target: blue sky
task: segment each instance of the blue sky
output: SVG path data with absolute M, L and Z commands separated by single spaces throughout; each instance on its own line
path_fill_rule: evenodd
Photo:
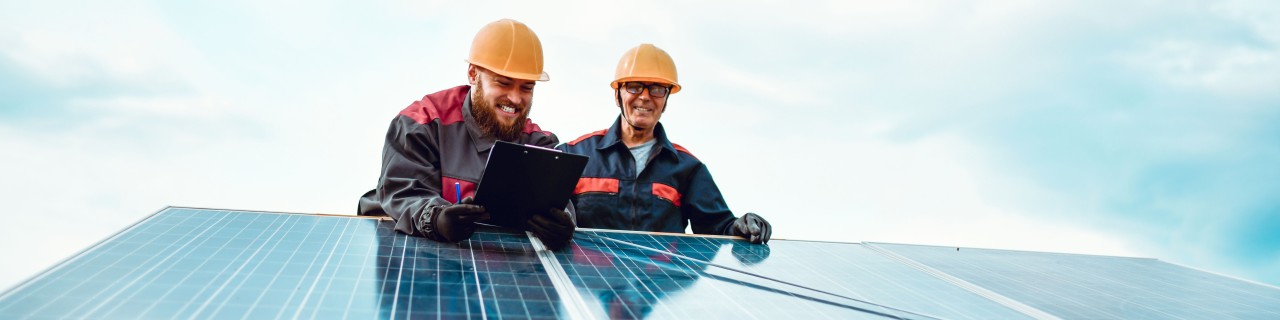
M 684 90 L 673 96 L 663 120 L 670 136 L 707 163 L 734 211 L 760 213 L 774 223 L 776 238 L 911 243 L 1149 257 L 1271 284 L 1280 284 L 1280 95 L 1280 5 L 1272 1 L 894 1 L 635 3 L 559 2 L 551 7 L 522 2 L 486 2 L 481 11 L 452 1 L 390 1 L 358 4 L 308 1 L 118 2 L 2 1 L 0 9 L 0 121 L 0 195 L 11 218 L 0 227 L 0 256 L 9 257 L 0 269 L 0 287 L 9 287 L 167 205 L 322 213 L 352 213 L 358 196 L 376 183 L 383 132 L 396 112 L 422 95 L 464 83 L 468 42 L 482 24 L 504 17 L 527 22 L 542 38 L 550 80 L 537 86 L 531 118 L 565 140 L 608 126 L 616 115 L 607 85 L 619 55 L 643 41 L 665 48 L 676 60 Z

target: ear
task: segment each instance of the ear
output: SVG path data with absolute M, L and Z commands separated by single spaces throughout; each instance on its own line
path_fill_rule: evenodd
M 468 84 L 475 86 L 479 84 L 479 71 L 476 65 L 470 63 L 468 67 L 467 74 Z

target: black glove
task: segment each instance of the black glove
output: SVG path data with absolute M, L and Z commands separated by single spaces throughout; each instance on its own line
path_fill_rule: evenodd
M 432 226 L 439 240 L 454 243 L 468 239 L 474 232 L 476 228 L 475 222 L 489 219 L 489 215 L 482 206 L 474 205 L 472 197 L 468 197 L 456 204 L 441 206 L 433 209 L 439 210 L 429 217 L 433 220 Z
M 753 213 L 746 213 L 734 221 L 732 227 L 733 235 L 742 237 L 747 239 L 752 243 L 758 244 L 767 243 L 771 235 L 771 225 L 763 218 Z
M 532 232 L 551 250 L 557 250 L 567 245 L 572 238 L 576 227 L 568 213 L 562 209 L 553 209 L 548 210 L 545 214 L 535 214 L 527 221 L 527 229 Z

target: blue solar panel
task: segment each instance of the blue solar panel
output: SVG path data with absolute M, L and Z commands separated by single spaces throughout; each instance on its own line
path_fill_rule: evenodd
M 591 237 L 576 237 L 573 255 L 560 255 L 560 262 L 575 269 L 604 264 L 603 272 L 631 269 L 628 278 L 660 278 L 671 271 L 654 267 L 667 265 L 688 266 L 686 282 L 703 281 L 702 286 L 687 285 L 690 289 L 676 288 L 692 296 L 720 297 L 719 292 L 734 292 L 732 297 L 725 297 L 720 300 L 736 300 L 759 310 L 754 316 L 774 312 L 780 317 L 794 316 L 797 306 L 805 305 L 807 300 L 796 301 L 782 300 L 764 290 L 750 297 L 733 281 L 742 281 L 793 294 L 827 298 L 832 302 L 905 318 L 1024 319 L 1028 316 L 916 270 L 858 244 L 776 240 L 765 247 L 727 238 L 661 235 L 615 232 L 583 232 L 587 235 L 612 239 L 622 242 L 592 241 Z M 732 305 L 705 303 L 696 309 L 685 306 L 662 308 L 677 303 L 648 303 L 660 308 L 635 308 L 650 314 L 664 312 L 668 315 L 685 318 L 707 315 L 723 315 Z M 656 248 L 691 259 L 681 259 L 671 254 L 659 254 L 638 248 Z M 845 313 L 831 313 L 836 318 L 849 318 Z M 615 294 L 607 291 L 594 293 L 601 297 Z M 579 288 L 590 287 L 579 283 L 588 281 L 574 279 Z M 827 312 L 820 304 L 811 306 L 816 310 Z M 875 315 L 869 312 L 856 312 L 865 315 Z M 744 271 L 752 276 L 729 270 Z M 629 291 L 644 291 L 628 287 Z
M 398 318 L 427 316 L 466 317 L 557 317 L 559 300 L 525 235 L 486 228 L 473 239 L 459 244 L 443 244 L 395 233 L 390 222 L 363 218 L 172 208 L 159 213 L 12 290 L 0 298 L 0 318 L 58 318 L 79 317 L 102 318 Z
M 1089 319 L 1280 319 L 1280 289 L 1217 275 L 1151 259 L 1001 250 L 875 243 L 870 245 L 885 249 L 934 269 L 1062 318 Z
M 737 238 L 580 229 L 570 247 L 550 252 L 525 233 L 484 226 L 469 240 L 451 245 L 396 233 L 389 219 L 182 208 L 167 208 L 0 295 L 0 318 L 589 318 L 797 318 L 884 319 L 1165 318 L 1280 318 L 1280 289 L 1210 274 L 1154 260 L 944 247 L 775 240 L 768 245 L 751 245 Z

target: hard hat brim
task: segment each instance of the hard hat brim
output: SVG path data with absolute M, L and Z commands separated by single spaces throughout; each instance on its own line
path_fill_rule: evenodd
M 540 74 L 524 73 L 499 70 L 486 65 L 464 60 L 465 61 L 471 64 L 509 78 L 544 82 L 549 80 L 549 76 L 545 71 Z

